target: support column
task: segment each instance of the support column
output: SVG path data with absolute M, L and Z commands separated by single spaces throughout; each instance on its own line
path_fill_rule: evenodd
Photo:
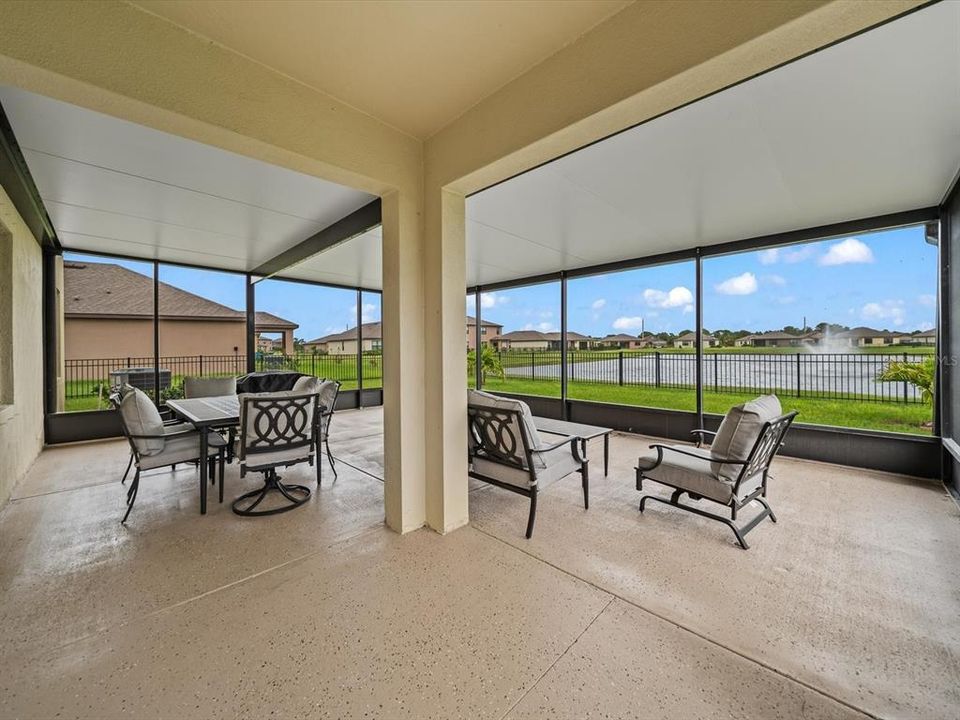
M 421 527 L 425 521 L 425 437 L 427 430 L 424 396 L 424 359 L 433 349 L 425 338 L 423 304 L 423 230 L 418 198 L 391 192 L 382 197 L 382 285 L 384 428 L 385 463 L 384 494 L 386 524 L 394 531 L 407 532 Z M 436 468 L 435 459 L 430 460 L 431 471 Z
M 465 202 L 464 195 L 445 190 L 429 191 L 425 202 L 426 214 L 424 273 L 426 331 L 424 349 L 426 368 L 424 387 L 426 402 L 426 462 L 427 466 L 426 499 L 427 524 L 439 533 L 449 532 L 468 523 L 467 434 L 466 392 L 467 373 L 463 339 L 464 315 L 464 292 L 466 285 Z

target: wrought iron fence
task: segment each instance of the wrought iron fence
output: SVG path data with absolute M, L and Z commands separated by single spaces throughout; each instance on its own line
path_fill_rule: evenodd
M 147 382 L 145 389 L 153 390 L 154 357 L 131 357 L 118 358 L 74 359 L 65 361 L 65 395 L 68 400 L 101 395 L 113 384 L 111 374 L 118 378 L 118 373 L 139 369 Z M 258 354 L 255 363 L 256 370 L 291 370 L 348 383 L 357 381 L 357 354 L 329 355 L 300 353 L 290 355 Z M 246 373 L 246 356 L 236 355 L 160 356 L 161 390 L 176 389 L 186 376 L 238 376 Z M 363 383 L 365 387 L 380 387 L 382 383 L 382 355 L 378 353 L 363 353 Z
M 844 400 L 922 403 L 920 391 L 909 383 L 877 381 L 878 375 L 893 361 L 921 362 L 930 356 L 912 353 L 881 354 L 801 353 L 708 353 L 703 356 L 702 381 L 705 390 L 722 393 L 769 392 L 797 397 Z M 655 352 L 609 352 L 576 350 L 567 353 L 567 376 L 570 383 L 694 389 L 696 385 L 696 356 L 691 353 Z M 559 381 L 561 356 L 559 351 L 499 352 L 500 361 L 507 379 Z

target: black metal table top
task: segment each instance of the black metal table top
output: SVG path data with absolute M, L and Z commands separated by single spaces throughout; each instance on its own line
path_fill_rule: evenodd
M 212 426 L 237 424 L 239 420 L 239 401 L 236 395 L 172 400 L 167 400 L 166 404 L 175 414 L 199 428 Z

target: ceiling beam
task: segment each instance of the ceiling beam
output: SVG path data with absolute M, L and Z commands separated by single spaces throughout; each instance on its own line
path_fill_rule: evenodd
M 282 252 L 251 270 L 251 274 L 266 278 L 277 274 L 309 258 L 372 229 L 381 223 L 381 199 L 377 198 L 366 205 L 326 227 L 296 245 Z
M 18 213 L 42 248 L 58 253 L 62 249 L 59 240 L 27 165 L 2 105 L 0 105 L 0 186 L 6 191 Z

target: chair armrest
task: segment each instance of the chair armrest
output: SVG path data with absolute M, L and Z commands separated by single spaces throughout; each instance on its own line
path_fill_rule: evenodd
M 748 465 L 746 461 L 713 457 L 705 458 L 699 454 L 686 451 L 675 447 L 658 444 L 650 445 L 650 449 L 657 449 L 659 454 L 658 459 L 658 465 L 662 460 L 662 451 L 666 450 L 677 453 L 700 459 L 708 459 L 709 461 L 724 464 L 731 464 L 744 466 Z
M 702 443 L 706 440 L 706 436 L 716 437 L 717 433 L 716 432 L 703 429 L 696 429 L 691 431 L 691 435 L 696 435 L 696 447 L 701 447 Z
M 535 452 L 549 452 L 558 448 L 564 445 L 570 444 L 574 445 L 575 450 L 578 443 L 578 439 L 572 436 L 567 436 L 551 445 L 544 447 L 537 448 Z
M 130 434 L 126 436 L 132 439 L 168 439 L 184 435 L 195 434 L 199 431 L 192 427 L 188 429 L 182 430 L 175 432 L 156 435 L 146 435 Z

